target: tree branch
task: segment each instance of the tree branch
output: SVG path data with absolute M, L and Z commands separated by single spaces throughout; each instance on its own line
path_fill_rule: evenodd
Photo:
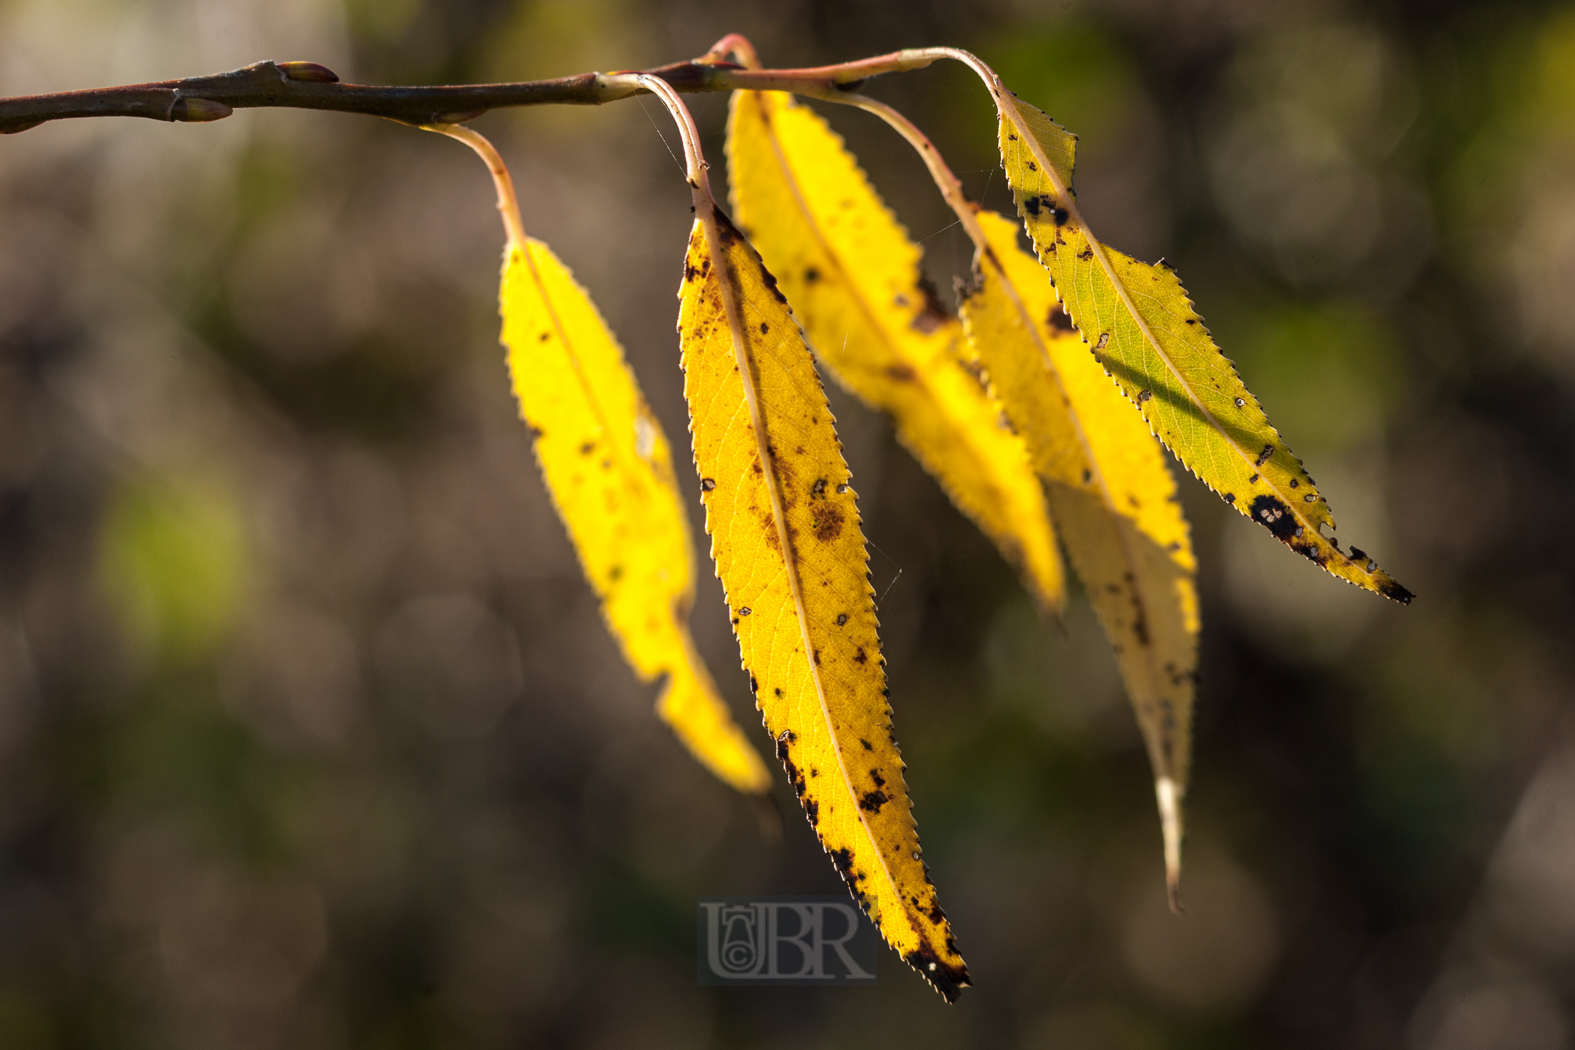
M 418 126 L 461 123 L 496 108 L 549 104 L 598 105 L 644 92 L 627 74 L 586 73 L 557 79 L 511 83 L 424 87 L 341 84 L 336 74 L 316 62 L 265 62 L 224 73 L 178 80 L 0 99 L 0 134 L 19 133 L 50 120 L 111 116 L 133 116 L 165 121 L 204 122 L 223 119 L 239 108 L 296 108 L 355 113 L 383 117 Z M 816 95 L 852 90 L 871 76 L 927 66 L 939 56 L 931 51 L 908 50 L 837 65 L 795 70 L 749 70 L 711 58 L 681 62 L 646 71 L 681 92 L 707 92 L 737 89 L 786 90 Z

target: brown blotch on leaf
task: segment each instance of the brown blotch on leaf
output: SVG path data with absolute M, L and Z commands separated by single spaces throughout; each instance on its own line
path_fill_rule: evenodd
M 1062 306 L 1058 303 L 1052 306 L 1047 317 L 1047 323 L 1049 328 L 1054 331 L 1073 332 L 1075 327 L 1070 317 Z
M 891 379 L 898 382 L 912 382 L 917 378 L 917 374 L 913 367 L 905 363 L 898 363 L 887 366 L 884 373 Z
M 840 535 L 844 525 L 844 514 L 840 507 L 833 504 L 825 504 L 817 507 L 812 518 L 812 524 L 816 538 L 822 542 L 828 542 Z
M 918 286 L 923 301 L 920 309 L 909 324 L 912 329 L 923 334 L 931 334 L 952 317 L 951 313 L 940 299 L 934 285 L 926 275 L 921 275 Z
M 853 858 L 852 851 L 848 848 L 844 847 L 828 851 L 838 872 L 846 878 L 851 874 L 853 867 Z
M 864 794 L 859 800 L 859 807 L 867 812 L 878 813 L 881 807 L 891 799 L 887 794 L 879 790 L 874 790 Z

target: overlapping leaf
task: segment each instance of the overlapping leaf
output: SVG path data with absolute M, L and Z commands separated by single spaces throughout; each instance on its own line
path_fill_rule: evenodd
M 818 357 L 844 386 L 872 406 L 891 414 L 898 436 L 968 516 L 994 541 L 1044 609 L 1059 610 L 1064 596 L 1063 571 L 1043 496 L 1020 437 L 999 424 L 999 411 L 960 352 L 964 341 L 959 322 L 935 298 L 920 270 L 921 251 L 885 205 L 854 158 L 824 120 L 784 92 L 734 92 L 728 127 L 729 168 L 736 216 L 792 304 Z
M 1038 263 L 1018 248 L 1016 223 L 982 210 L 976 215 L 989 247 L 977 253 L 974 287 L 962 304 L 962 315 L 970 340 L 1005 411 L 1026 440 L 1070 558 L 1111 641 L 1150 754 L 1165 831 L 1167 874 L 1174 894 L 1180 859 L 1180 797 L 1187 783 L 1199 627 L 1190 536 L 1161 447 L 1073 331 Z
M 582 288 L 545 244 L 534 240 L 511 246 L 504 268 L 501 301 L 504 343 L 522 415 L 533 431 L 538 462 L 611 630 L 642 679 L 668 676 L 657 710 L 700 761 L 728 783 L 743 791 L 764 791 L 770 782 L 762 760 L 744 738 L 691 644 L 687 623 L 693 592 L 691 540 L 674 478 L 668 441 L 641 394 L 619 346 Z
M 682 288 L 679 328 L 694 448 L 713 553 L 758 706 L 807 816 L 850 888 L 893 947 L 950 1000 L 968 978 L 923 863 L 891 720 L 864 540 L 849 475 L 819 378 L 787 304 L 755 252 L 718 209 L 715 215 L 721 257 L 713 258 L 702 215 L 691 236 Z
M 1359 549 L 1343 552 L 1333 538 L 1334 520 L 1324 497 L 1205 329 L 1173 270 L 1162 262 L 1150 266 L 1098 243 L 1081 217 L 1071 188 L 1076 139 L 1042 112 L 1021 102 L 996 81 L 990 85 L 1000 114 L 999 139 L 1004 168 L 1022 218 L 1068 314 L 1094 350 L 1094 354 L 1162 440 L 1196 475 L 1239 511 L 1268 528 L 1273 535 L 1337 577 L 1404 603 L 1413 596 Z

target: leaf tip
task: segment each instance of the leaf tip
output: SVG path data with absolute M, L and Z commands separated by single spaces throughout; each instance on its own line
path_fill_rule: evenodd
M 948 1004 L 955 1004 L 963 988 L 971 985 L 965 966 L 960 963 L 954 965 L 940 958 L 928 944 L 904 956 L 904 960 L 942 995 Z
M 1180 896 L 1181 851 L 1183 834 L 1181 810 L 1181 798 L 1182 790 L 1174 779 L 1168 776 L 1162 776 L 1156 779 L 1156 795 L 1161 818 L 1168 900 L 1171 910 L 1177 915 L 1185 913 Z
M 1413 593 L 1393 579 L 1385 576 L 1380 583 L 1379 591 L 1383 596 L 1391 599 L 1403 605 L 1409 605 L 1415 596 Z

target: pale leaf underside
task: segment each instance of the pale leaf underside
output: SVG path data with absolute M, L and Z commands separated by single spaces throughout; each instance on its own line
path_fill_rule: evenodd
M 1164 826 L 1168 878 L 1173 889 L 1179 873 L 1181 821 L 1179 802 L 1188 778 L 1199 625 L 1190 535 L 1161 446 L 1074 333 L 1038 263 L 1018 248 L 1016 223 L 982 210 L 976 217 L 990 247 L 977 253 L 975 285 L 962 305 L 964 324 L 993 390 L 1026 442 L 1046 490 L 1063 542 L 1113 648 L 1151 757 Z

